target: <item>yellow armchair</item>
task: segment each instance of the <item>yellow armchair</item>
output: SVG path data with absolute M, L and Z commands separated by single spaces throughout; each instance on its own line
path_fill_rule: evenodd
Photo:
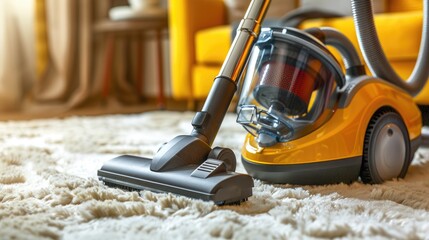
M 171 0 L 169 11 L 170 15 L 171 47 L 171 64 L 172 94 L 175 99 L 203 100 L 209 92 L 213 79 L 218 73 L 231 43 L 231 28 L 227 23 L 226 8 L 223 0 Z M 376 15 L 375 20 L 380 39 L 389 60 L 402 78 L 407 78 L 411 72 L 416 60 L 420 41 L 422 25 L 422 0 L 388 0 L 386 4 L 386 13 Z M 319 26 L 331 26 L 343 32 L 358 47 L 353 21 L 350 16 L 344 18 L 308 20 L 300 26 L 304 28 Z M 427 84 L 421 93 L 415 98 L 418 103 L 424 105 L 429 105 L 429 84 Z
M 174 98 L 181 99 L 192 99 L 196 98 L 196 92 L 201 97 L 205 97 L 201 93 L 200 86 L 195 86 L 193 72 L 198 65 L 196 58 L 196 49 L 195 36 L 201 31 L 226 24 L 226 10 L 222 0 L 171 0 L 169 8 L 169 22 L 171 45 L 171 62 L 172 94 Z M 222 42 L 223 48 L 228 48 L 230 39 L 225 36 L 221 36 L 213 35 L 219 38 L 211 43 Z M 222 52 L 225 49 L 219 50 L 208 49 L 214 51 Z

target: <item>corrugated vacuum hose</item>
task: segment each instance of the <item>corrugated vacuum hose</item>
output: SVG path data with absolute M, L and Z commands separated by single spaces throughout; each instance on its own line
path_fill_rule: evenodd
M 387 59 L 386 55 L 385 55 L 378 38 L 374 22 L 371 0 L 351 0 L 353 16 L 359 44 L 366 62 L 373 75 L 388 81 L 403 89 L 415 97 L 419 93 L 424 86 L 429 76 L 429 18 L 428 20 L 429 14 L 429 0 L 423 0 L 423 8 L 424 14 L 422 34 L 419 53 L 416 64 L 410 76 L 407 80 L 403 80 L 394 70 Z

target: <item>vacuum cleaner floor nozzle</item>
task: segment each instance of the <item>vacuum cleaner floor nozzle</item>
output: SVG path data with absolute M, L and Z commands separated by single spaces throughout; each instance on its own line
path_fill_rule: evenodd
M 213 202 L 218 205 L 231 204 L 238 204 L 246 200 L 252 195 L 253 180 L 249 175 L 232 172 L 227 171 L 216 166 L 216 160 L 210 159 L 200 165 L 188 165 L 172 170 L 158 172 L 150 170 L 151 159 L 127 155 L 123 155 L 106 162 L 98 172 L 99 179 L 109 186 L 116 187 L 128 190 L 149 190 L 155 192 L 170 192 L 172 193 Z M 205 174 L 204 171 L 208 172 L 213 170 L 213 174 Z M 213 169 L 208 169 L 207 166 L 213 166 Z

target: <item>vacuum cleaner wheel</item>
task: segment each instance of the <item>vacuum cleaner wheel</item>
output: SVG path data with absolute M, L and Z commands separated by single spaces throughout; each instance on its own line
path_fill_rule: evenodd
M 392 110 L 390 109 L 380 109 L 372 118 L 367 128 L 364 142 L 364 146 L 362 164 L 360 176 L 362 181 L 366 183 L 377 184 L 395 178 L 403 178 L 408 170 L 408 167 L 411 161 L 410 141 L 406 127 L 400 115 Z

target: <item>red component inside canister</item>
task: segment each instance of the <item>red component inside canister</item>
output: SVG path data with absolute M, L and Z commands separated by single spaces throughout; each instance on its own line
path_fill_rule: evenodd
M 255 98 L 260 104 L 266 108 L 275 107 L 277 111 L 279 111 L 289 115 L 301 115 L 308 112 L 308 108 L 313 92 L 319 86 L 320 76 L 319 76 L 322 70 L 322 64 L 319 60 L 313 59 L 307 59 L 305 64 L 296 62 L 295 60 L 294 64 L 284 61 L 278 61 L 270 60 L 263 63 L 259 69 L 259 77 L 257 85 L 254 88 L 254 94 Z
M 308 106 L 311 98 L 312 92 L 315 90 L 317 73 L 313 70 L 309 71 L 304 70 L 292 65 L 283 62 L 275 61 L 269 61 L 264 63 L 260 71 L 260 78 L 259 85 L 269 86 L 278 88 L 292 93 Z

